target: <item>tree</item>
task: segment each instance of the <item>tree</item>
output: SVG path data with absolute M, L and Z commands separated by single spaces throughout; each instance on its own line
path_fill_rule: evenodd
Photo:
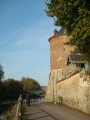
M 0 101 L 2 96 L 1 95 L 3 94 L 4 86 L 3 82 L 1 81 L 4 76 L 4 73 L 2 65 L 0 65 Z
M 19 97 L 19 95 L 23 93 L 23 88 L 21 83 L 19 82 L 21 81 L 17 81 L 11 78 L 7 79 L 4 83 L 5 88 L 4 93 L 4 98 L 11 99 L 15 99 Z
M 41 88 L 38 82 L 35 80 L 31 78 L 27 78 L 23 77 L 21 81 L 21 82 L 23 85 L 23 89 L 24 91 L 35 90 L 39 90 Z
M 2 79 L 4 77 L 4 73 L 2 65 L 0 65 L 0 83 Z
M 90 35 L 90 5 L 89 0 L 46 0 L 46 4 L 48 8 L 46 11 L 45 9 L 45 11 L 49 17 L 54 17 L 55 22 L 53 23 L 57 26 L 60 26 L 65 29 L 66 29 L 67 32 L 66 33 L 71 36 L 71 38 L 69 42 L 66 44 L 75 46 L 75 52 L 80 53 L 83 55 L 84 60 L 89 61 L 90 63 L 90 39 L 89 41 Z

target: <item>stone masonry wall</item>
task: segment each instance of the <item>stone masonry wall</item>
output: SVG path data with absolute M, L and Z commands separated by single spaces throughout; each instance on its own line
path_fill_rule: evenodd
M 57 95 L 56 94 L 56 81 L 57 77 L 56 79 L 57 75 L 57 71 L 55 70 L 53 70 L 50 75 L 50 78 L 49 83 L 47 87 L 45 98 L 45 102 L 55 102 L 56 100 Z
M 53 102 L 53 84 L 51 79 L 50 79 L 46 90 L 45 101 L 46 102 Z
M 57 70 L 52 70 L 54 71 L 51 71 L 50 79 L 46 94 L 45 101 L 46 102 L 54 102 L 58 103 L 59 102 L 58 99 L 60 97 L 62 97 L 63 101 L 62 103 L 73 108 L 77 109 L 86 113 L 90 114 L 90 77 L 86 75 L 82 72 L 81 72 L 69 77 L 68 75 L 66 78 L 67 79 L 63 79 L 61 80 L 59 78 L 58 76 L 57 78 L 58 73 L 57 75 Z M 61 71 L 63 71 L 59 69 L 59 73 Z M 60 82 L 59 80 L 58 82 L 58 78 L 60 80 Z
M 89 75 L 88 77 L 87 75 L 85 80 L 85 75 L 84 73 L 82 77 L 81 74 L 82 73 L 77 73 L 79 74 L 76 74 L 64 80 L 57 83 L 57 99 L 59 96 L 63 98 L 63 104 L 67 104 L 66 105 L 71 107 L 82 111 L 86 113 L 90 114 L 90 80 Z
M 62 34 L 54 36 L 49 39 L 50 44 L 50 48 L 51 66 L 51 70 L 49 83 L 46 91 L 45 102 L 53 102 L 58 103 L 58 97 L 62 97 L 63 101 L 62 103 L 73 108 L 80 110 L 86 113 L 90 114 L 90 76 L 86 75 L 83 71 L 74 75 L 70 75 L 73 74 L 69 72 L 67 64 L 67 58 L 70 53 L 71 50 L 72 52 L 74 48 L 70 46 L 66 45 L 64 45 L 64 43 L 69 41 L 70 37 L 65 35 L 66 34 Z

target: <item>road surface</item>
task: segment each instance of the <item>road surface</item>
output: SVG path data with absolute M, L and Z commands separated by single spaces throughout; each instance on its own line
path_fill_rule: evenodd
M 32 102 L 30 107 L 27 107 L 26 105 L 26 115 L 27 115 L 29 120 L 90 120 L 90 115 L 85 114 L 81 112 L 68 107 L 63 105 L 60 105 L 52 103 L 36 102 Z

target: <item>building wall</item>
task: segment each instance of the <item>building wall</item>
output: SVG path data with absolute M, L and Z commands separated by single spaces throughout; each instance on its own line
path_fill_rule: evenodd
M 61 102 L 66 105 L 79 110 L 84 112 L 88 114 L 90 114 L 90 76 L 86 75 L 85 72 L 81 71 L 81 72 L 74 75 L 67 76 L 62 79 L 60 78 L 61 80 L 59 80 L 59 76 L 57 76 L 58 74 L 57 75 L 57 70 L 52 70 L 49 83 L 48 88 L 46 92 L 45 102 L 53 102 L 58 103 L 59 101 L 58 97 L 62 97 L 63 101 Z M 63 70 L 59 69 L 60 72 L 64 74 Z
M 90 80 L 89 76 L 88 76 L 83 73 L 79 73 L 77 74 L 76 74 L 68 78 L 67 78 L 64 80 L 57 83 L 57 99 L 60 95 L 63 99 L 63 104 L 67 105 L 71 107 L 82 111 L 86 113 L 90 114 Z M 85 77 L 86 75 L 86 79 Z
M 50 50 L 51 64 L 51 70 L 53 70 L 67 68 L 67 58 L 70 53 L 71 50 L 72 52 L 73 48 L 73 47 L 66 45 L 64 45 L 64 43 L 69 41 L 70 37 L 62 34 L 63 35 L 58 35 L 53 37 L 49 39 L 50 45 Z
M 50 51 L 51 63 L 51 67 L 50 78 L 48 86 L 46 91 L 45 102 L 54 102 L 58 103 L 58 97 L 62 97 L 63 99 L 63 104 L 67 105 L 71 107 L 82 111 L 86 113 L 90 114 L 90 76 L 86 75 L 84 74 L 86 73 L 78 73 L 72 76 L 68 68 L 67 64 L 67 60 L 68 56 L 70 53 L 74 48 L 70 46 L 64 45 L 65 42 L 69 41 L 70 37 L 66 36 L 62 34 L 63 35 L 54 36 L 49 39 L 50 45 Z
M 57 71 L 55 70 L 53 70 L 50 75 L 50 79 L 46 90 L 45 101 L 46 102 L 55 102 L 56 100 L 57 95 L 56 94 L 56 85 L 57 75 Z
M 90 71 L 90 63 L 85 63 L 85 69 L 88 71 Z
M 68 65 L 69 69 L 69 72 L 75 72 L 77 70 L 76 65 L 75 63 L 72 63 Z

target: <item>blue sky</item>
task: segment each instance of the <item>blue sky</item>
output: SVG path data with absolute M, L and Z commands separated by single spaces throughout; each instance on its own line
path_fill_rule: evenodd
M 53 31 L 56 27 L 57 29 L 58 30 L 61 28 L 57 28 L 58 27 L 54 26 L 54 22 L 53 18 L 48 17 L 45 12 L 44 9 L 46 8 L 45 1 L 46 0 L 0 0 L 0 64 L 2 64 L 4 72 L 5 72 L 5 79 L 12 78 L 13 78 L 16 80 L 21 80 L 22 77 L 28 77 L 32 78 L 36 80 L 41 84 L 39 85 L 48 85 L 50 69 L 50 46 L 48 40 L 52 35 L 53 37 Z

